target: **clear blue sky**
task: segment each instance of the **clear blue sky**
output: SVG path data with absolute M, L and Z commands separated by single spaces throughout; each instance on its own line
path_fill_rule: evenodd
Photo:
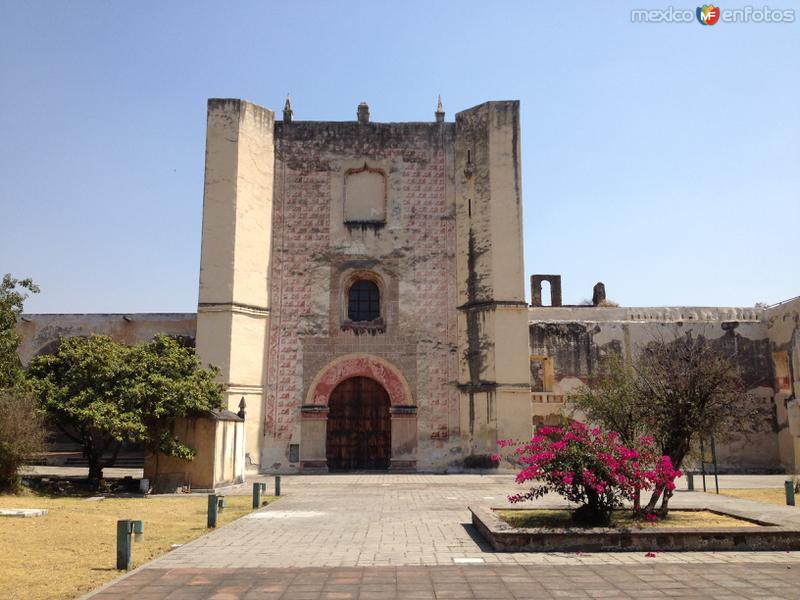
M 352 120 L 359 100 L 369 101 L 373 121 L 431 120 L 439 92 L 448 115 L 489 99 L 521 99 L 526 273 L 561 273 L 567 304 L 590 298 L 594 282 L 605 281 L 609 297 L 627 306 L 690 305 L 752 305 L 758 301 L 772 303 L 800 294 L 800 24 L 633 24 L 630 8 L 696 7 L 678 2 L 307 2 L 0 2 L 0 271 L 35 278 L 43 292 L 26 304 L 28 312 L 194 311 L 197 305 L 206 103 L 208 97 L 241 97 L 277 110 L 291 91 L 297 120 Z M 794 8 L 800 22 L 800 4 L 770 1 L 770 8 Z

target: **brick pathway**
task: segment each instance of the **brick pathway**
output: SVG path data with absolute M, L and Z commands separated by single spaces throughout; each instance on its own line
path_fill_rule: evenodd
M 578 566 L 499 566 L 289 568 L 279 569 L 144 569 L 92 598 L 94 600 L 149 599 L 278 600 L 333 600 L 516 599 L 546 600 L 559 598 L 582 599 L 606 598 L 643 600 L 653 598 L 681 597 L 685 600 L 693 599 L 716 600 L 746 598 L 796 600 L 800 594 L 800 566 L 751 563 L 746 570 L 735 564 L 693 565 L 675 565 L 654 563 L 649 565 L 609 567 L 596 565 Z
M 641 553 L 494 553 L 471 527 L 466 505 L 478 503 L 501 505 L 514 486 L 512 477 L 500 475 L 344 475 L 283 477 L 284 499 L 163 556 L 127 578 L 95 595 L 93 599 L 112 598 L 310 598 L 641 598 L 674 596 L 714 598 L 800 598 L 800 553 L 772 552 L 746 553 L 659 553 L 654 559 Z M 684 493 L 676 495 L 674 505 L 691 503 L 722 504 L 744 501 L 706 495 Z M 799 509 L 748 503 L 765 516 L 774 511 L 800 522 Z

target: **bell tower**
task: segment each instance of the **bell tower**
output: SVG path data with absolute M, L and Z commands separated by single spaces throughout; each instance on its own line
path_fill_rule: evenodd
M 274 174 L 274 112 L 245 101 L 232 99 L 210 99 L 208 109 L 201 259 L 197 325 L 197 352 L 202 361 L 219 367 L 229 409 L 236 413 L 243 398 L 246 404 L 245 450 L 249 465 L 260 463 L 259 450 L 263 425 L 266 349 L 270 315 L 269 282 Z
M 528 306 L 524 296 L 519 101 L 497 101 L 485 103 L 457 114 L 455 142 L 455 186 L 456 190 L 458 326 L 460 409 L 462 443 L 465 455 L 479 456 L 497 452 L 497 438 L 529 439 L 532 434 L 528 336 Z

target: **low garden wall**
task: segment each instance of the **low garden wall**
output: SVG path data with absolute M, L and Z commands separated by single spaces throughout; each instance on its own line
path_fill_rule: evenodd
M 731 512 L 711 511 L 752 522 L 757 526 L 750 527 L 667 528 L 651 527 L 639 529 L 591 528 L 515 528 L 500 518 L 490 506 L 470 506 L 473 525 L 497 552 L 545 552 L 652 551 L 796 550 L 800 550 L 800 526 L 793 523 L 769 523 Z M 684 510 L 710 510 L 705 507 Z

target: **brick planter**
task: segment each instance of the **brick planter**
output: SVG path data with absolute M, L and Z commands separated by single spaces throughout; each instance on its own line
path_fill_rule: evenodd
M 711 511 L 756 523 L 758 527 L 663 528 L 629 529 L 601 528 L 514 528 L 497 516 L 493 508 L 482 506 L 470 506 L 473 524 L 495 551 L 505 552 L 646 551 L 800 550 L 800 526 L 788 523 L 767 523 L 733 512 Z M 684 510 L 710 510 L 702 506 L 695 509 L 679 509 Z

